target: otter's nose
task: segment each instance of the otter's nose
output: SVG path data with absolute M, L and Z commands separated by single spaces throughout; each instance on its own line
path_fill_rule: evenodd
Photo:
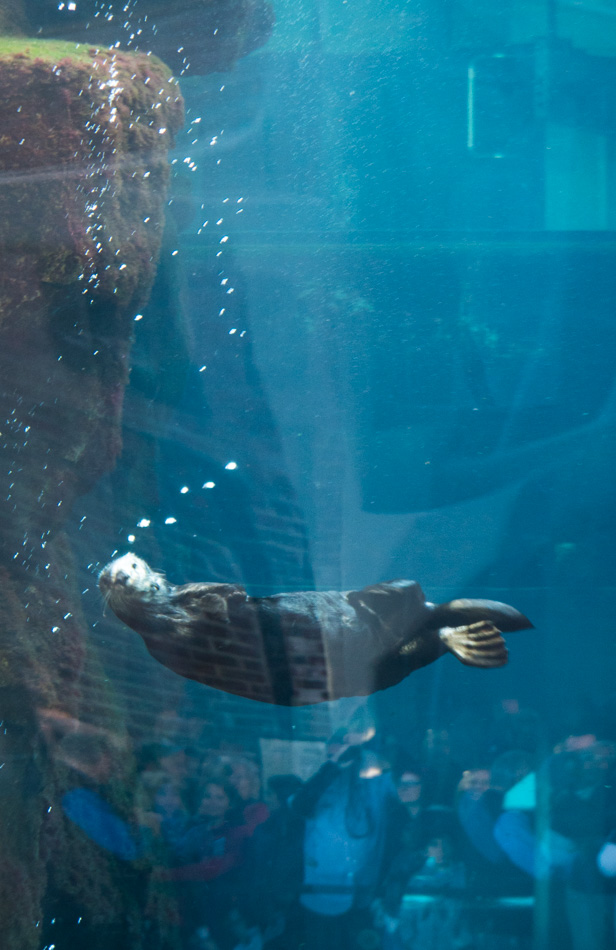
M 114 576 L 113 580 L 116 585 L 126 586 L 129 580 L 129 576 L 126 572 L 122 571 L 118 571 Z

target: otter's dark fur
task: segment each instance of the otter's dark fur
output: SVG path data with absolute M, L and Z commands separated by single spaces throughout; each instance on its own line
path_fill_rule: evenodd
M 140 634 L 152 656 L 179 675 L 242 696 L 276 704 L 297 706 L 349 696 L 367 695 L 400 682 L 406 676 L 450 651 L 467 666 L 498 667 L 507 663 L 507 650 L 501 633 L 533 627 L 527 618 L 509 605 L 486 600 L 459 600 L 437 606 L 426 601 L 418 583 L 402 579 L 354 591 L 299 592 L 254 599 L 240 585 L 203 583 L 174 586 L 135 555 L 129 553 L 105 566 L 98 583 L 106 601 L 118 618 Z

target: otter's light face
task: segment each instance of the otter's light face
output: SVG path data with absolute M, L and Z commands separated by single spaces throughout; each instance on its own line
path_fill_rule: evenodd
M 99 577 L 99 587 L 105 599 L 115 611 L 123 604 L 127 603 L 137 595 L 141 600 L 154 598 L 166 584 L 164 578 L 150 569 L 147 563 L 132 553 L 128 553 L 112 561 L 104 568 Z

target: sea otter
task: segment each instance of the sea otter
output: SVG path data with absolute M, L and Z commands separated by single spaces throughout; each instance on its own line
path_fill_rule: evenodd
M 508 653 L 501 633 L 533 627 L 529 619 L 509 605 L 487 600 L 457 600 L 438 605 L 427 602 L 418 583 L 399 579 L 353 591 L 337 591 L 284 593 L 262 598 L 249 596 L 241 585 L 198 582 L 177 587 L 131 552 L 108 564 L 100 574 L 99 586 L 107 603 L 119 619 L 141 635 L 152 657 L 179 675 L 243 697 L 285 706 L 300 706 L 347 697 L 362 696 L 395 685 L 411 673 L 450 652 L 465 664 L 478 667 L 497 667 L 506 664 Z

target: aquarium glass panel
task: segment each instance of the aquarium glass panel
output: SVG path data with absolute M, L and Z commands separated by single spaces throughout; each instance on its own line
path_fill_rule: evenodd
M 616 4 L 603 0 L 0 0 L 0 950 L 614 950 L 616 943 L 616 659 L 613 643 L 616 587 Z

